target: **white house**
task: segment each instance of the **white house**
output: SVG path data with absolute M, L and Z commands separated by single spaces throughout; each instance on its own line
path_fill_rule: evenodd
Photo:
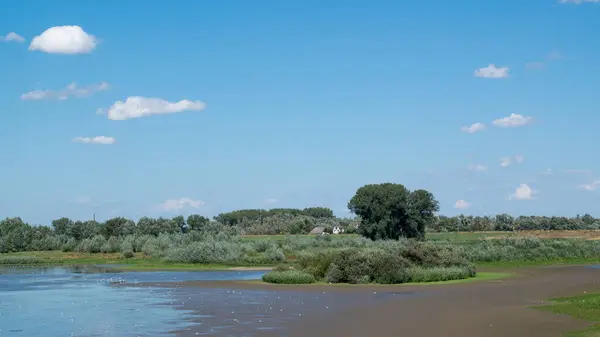
M 334 226 L 332 232 L 334 234 L 340 234 L 344 233 L 344 229 L 339 226 Z

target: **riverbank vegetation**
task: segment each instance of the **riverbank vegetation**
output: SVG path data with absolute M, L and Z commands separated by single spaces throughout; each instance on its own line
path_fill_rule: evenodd
M 594 233 L 600 222 L 590 216 L 571 218 L 521 217 L 515 218 L 505 215 L 493 217 L 445 217 L 436 215 L 438 203 L 430 192 L 422 190 L 410 191 L 401 185 L 387 183 L 360 187 L 347 205 L 355 218 L 336 218 L 331 210 L 323 207 L 298 209 L 243 210 L 220 214 L 211 219 L 200 215 L 178 216 L 171 219 L 143 217 L 136 222 L 120 217 L 110 219 L 102 223 L 93 221 L 76 221 L 66 218 L 54 220 L 50 226 L 32 226 L 17 218 L 7 218 L 0 221 L 0 256 L 0 264 L 77 263 L 113 263 L 134 265 L 143 268 L 160 268 L 206 266 L 283 266 L 265 278 L 276 283 L 300 282 L 363 283 L 388 283 L 431 282 L 472 277 L 476 274 L 474 265 L 485 264 L 503 265 L 600 260 L 600 242 L 596 240 L 524 237 L 518 229 L 544 229 L 548 230 L 569 229 L 587 229 L 587 233 Z M 305 235 L 316 227 L 330 233 L 336 228 L 345 230 L 343 235 Z M 62 252 L 62 256 L 55 255 L 22 252 Z
M 591 337 L 600 335 L 600 294 L 594 293 L 596 294 L 588 294 L 577 296 L 552 299 L 552 304 L 538 307 L 539 309 L 549 311 L 558 314 L 570 315 L 575 318 L 587 321 L 591 323 L 590 327 L 583 330 L 570 332 L 565 336 L 570 337 Z

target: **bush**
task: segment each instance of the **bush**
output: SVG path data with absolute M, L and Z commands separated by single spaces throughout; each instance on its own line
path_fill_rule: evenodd
M 442 281 L 457 280 L 469 278 L 475 276 L 475 272 L 474 268 L 466 267 L 439 267 L 429 268 L 417 267 L 409 268 L 410 282 L 417 282 L 421 283 L 426 282 L 437 282 Z
M 263 282 L 278 284 L 306 284 L 315 283 L 316 281 L 313 275 L 302 271 L 296 270 L 288 270 L 284 271 L 272 271 L 262 276 Z
M 122 257 L 126 259 L 131 258 L 133 258 L 135 255 L 133 251 L 131 250 L 125 250 L 124 252 L 123 250 Z

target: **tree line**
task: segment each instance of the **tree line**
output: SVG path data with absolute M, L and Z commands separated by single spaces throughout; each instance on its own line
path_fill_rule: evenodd
M 123 217 L 116 217 L 103 222 L 89 221 L 77 221 L 65 217 L 51 221 L 51 226 L 31 226 L 18 218 L 7 218 L 0 221 L 0 252 L 28 250 L 46 250 L 60 246 L 70 239 L 80 241 L 102 235 L 106 239 L 131 235 L 142 235 L 157 236 L 161 233 L 173 234 L 177 233 L 202 232 L 256 235 L 293 234 L 306 234 L 316 227 L 323 227 L 329 233 L 335 225 L 344 228 L 346 233 L 357 233 L 371 239 L 397 239 L 401 237 L 423 239 L 426 232 L 549 230 L 569 230 L 600 229 L 600 220 L 588 214 L 569 218 L 565 217 L 525 216 L 513 217 L 507 214 L 501 214 L 494 216 L 466 216 L 462 215 L 451 217 L 436 215 L 439 205 L 433 194 L 425 190 L 411 191 L 401 184 L 384 183 L 367 185 L 359 188 L 348 204 L 349 210 L 357 216 L 353 218 L 336 218 L 331 209 L 324 207 L 313 207 L 301 209 L 286 208 L 264 209 L 244 209 L 219 214 L 211 219 L 195 213 L 187 217 L 160 218 L 142 217 L 137 222 Z

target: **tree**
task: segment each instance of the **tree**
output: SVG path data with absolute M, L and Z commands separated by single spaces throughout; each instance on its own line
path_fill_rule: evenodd
M 181 232 L 184 233 L 186 232 L 188 228 L 184 217 L 182 215 L 178 215 L 180 216 L 177 216 L 172 219 L 177 225 L 180 229 Z
M 348 203 L 348 209 L 361 218 L 361 223 L 357 231 L 363 235 L 372 239 L 397 239 L 403 237 L 423 239 L 426 227 L 433 224 L 435 220 L 434 214 L 439 208 L 438 202 L 430 192 L 423 190 L 410 191 L 402 184 L 384 183 L 366 185 L 358 189 L 355 195 Z
M 322 207 L 308 207 L 303 210 L 303 213 L 308 216 L 311 216 L 317 218 L 334 218 L 334 216 L 333 212 L 330 208 Z
M 202 230 L 210 223 L 210 219 L 207 218 L 197 214 L 193 214 L 188 216 L 187 220 L 187 224 L 190 230 L 200 231 Z

